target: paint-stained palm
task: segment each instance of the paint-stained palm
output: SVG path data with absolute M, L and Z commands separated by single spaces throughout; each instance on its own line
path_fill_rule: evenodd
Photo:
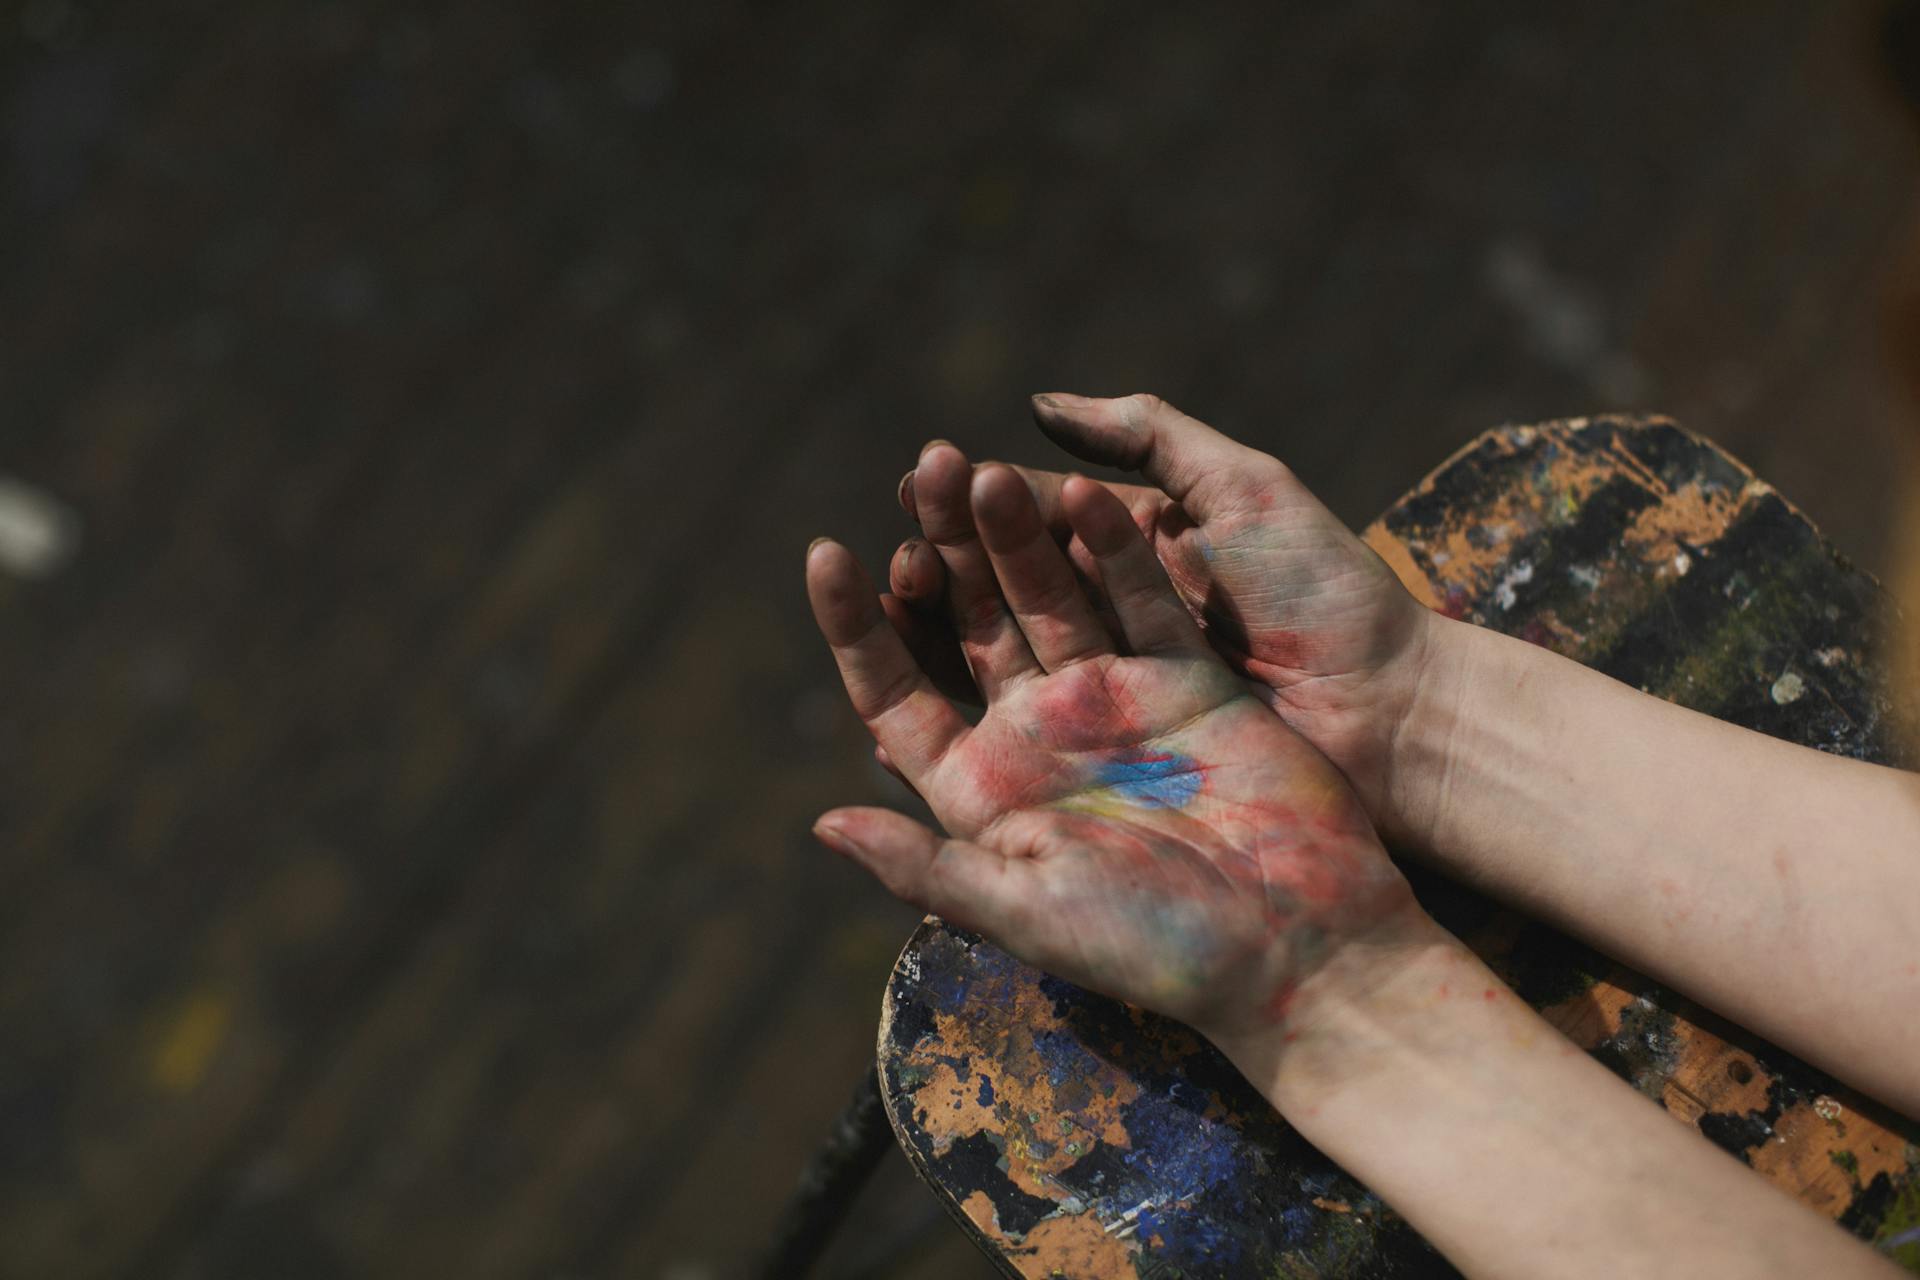
M 1375 930 L 1407 909 L 1411 899 L 1340 773 L 1263 705 L 1211 650 L 1119 501 L 1086 479 L 1067 482 L 1058 498 L 1112 604 L 1128 652 L 1120 654 L 1045 528 L 1026 484 L 1008 467 L 973 468 L 949 445 L 923 457 L 920 506 L 945 568 L 954 620 L 988 706 L 972 727 L 934 687 L 884 618 L 872 587 L 849 551 L 828 541 L 810 549 L 806 575 L 816 617 L 834 652 L 853 703 L 897 768 L 928 801 L 952 840 L 886 810 L 844 809 L 826 815 L 817 829 L 828 843 L 862 862 L 900 896 L 987 935 L 1020 957 L 1072 980 L 1185 1020 L 1212 1034 L 1236 1034 L 1278 1018 L 1295 983 L 1351 935 Z
M 1215 649 L 1267 694 L 1275 711 L 1346 773 L 1376 816 L 1391 817 L 1388 768 L 1394 728 L 1408 711 L 1425 659 L 1426 612 L 1401 586 L 1389 568 L 1274 457 L 1246 448 L 1150 395 L 1104 400 L 1056 394 L 1034 398 L 1035 419 L 1049 436 L 1082 459 L 1142 472 L 1156 487 L 1116 484 L 1106 486 L 1126 507 Z M 1091 560 L 1061 510 L 1062 474 L 1022 469 L 1046 525 L 1084 572 Z M 910 603 L 940 596 L 946 588 L 941 562 L 917 547 L 893 563 L 892 590 Z M 919 611 L 891 604 L 898 628 L 936 670 L 944 638 Z M 917 471 L 901 490 L 902 503 L 924 521 Z

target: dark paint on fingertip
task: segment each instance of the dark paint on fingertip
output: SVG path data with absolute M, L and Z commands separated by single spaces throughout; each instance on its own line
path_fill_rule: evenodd
M 823 844 L 834 851 L 846 856 L 853 857 L 858 856 L 860 849 L 843 829 L 828 823 L 823 819 L 816 822 L 812 828 L 812 834 Z

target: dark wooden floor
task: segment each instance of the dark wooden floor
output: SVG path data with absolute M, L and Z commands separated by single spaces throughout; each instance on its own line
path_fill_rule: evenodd
M 831 530 L 878 558 L 903 531 L 889 493 L 927 436 L 1037 462 L 1050 457 L 1020 413 L 1028 390 L 1155 390 L 1281 453 L 1357 522 L 1484 425 L 1616 407 L 1668 410 L 1759 467 L 1869 567 L 1881 562 L 1902 410 L 1881 364 L 1879 299 L 1915 189 L 1916 151 L 1874 69 L 1872 4 L 1629 2 L 1594 8 L 1346 0 L 1201 13 L 1160 6 L 393 4 L 218 0 L 109 6 L 40 2 L 11 10 L 0 44 L 9 164 L 0 236 L 0 473 L 70 508 L 80 537 L 63 568 L 0 579 L 0 1275 L 723 1276 L 757 1245 L 799 1164 L 869 1056 L 883 976 L 913 917 L 808 841 L 811 816 L 834 802 L 896 798 L 840 704 L 797 584 L 806 539 Z M 837 1273 L 976 1278 L 985 1271 L 895 1164 L 862 1205 Z

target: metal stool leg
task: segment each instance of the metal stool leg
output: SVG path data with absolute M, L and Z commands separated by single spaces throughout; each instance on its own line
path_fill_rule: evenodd
M 876 1071 L 870 1066 L 819 1152 L 810 1161 L 774 1232 L 774 1242 L 755 1274 L 763 1280 L 800 1280 L 820 1257 L 852 1202 L 893 1140 L 880 1096 Z

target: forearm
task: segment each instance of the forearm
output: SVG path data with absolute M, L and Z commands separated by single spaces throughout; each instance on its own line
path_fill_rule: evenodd
M 1422 691 L 1397 743 L 1396 798 L 1408 839 L 1452 873 L 1575 934 L 1907 1112 L 1920 1113 L 1920 1025 L 1907 1015 L 1920 998 L 1920 777 L 1783 743 L 1663 702 L 1534 646 L 1479 628 L 1437 619 Z
M 1220 1046 L 1302 1134 L 1382 1196 L 1469 1276 L 1892 1275 L 1891 1266 L 1669 1117 L 1575 1048 L 1504 987 L 1467 949 L 1423 917 L 1410 938 L 1374 949 L 1352 948 L 1303 988 L 1285 1029 Z

